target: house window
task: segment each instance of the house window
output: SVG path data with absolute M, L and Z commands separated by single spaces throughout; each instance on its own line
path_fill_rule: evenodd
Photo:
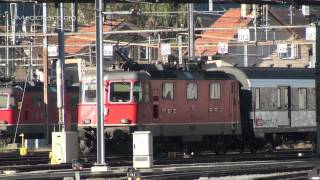
M 157 60 L 158 58 L 158 48 L 151 48 L 151 56 L 152 60 Z
M 210 85 L 210 99 L 220 99 L 220 88 L 221 90 L 220 85 L 219 83 L 213 83 L 211 84 Z
M 299 108 L 300 109 L 306 109 L 307 107 L 307 89 L 305 88 L 300 88 L 298 91 L 299 95 L 298 93 Z
M 139 60 L 147 60 L 147 48 L 145 47 L 140 47 L 139 50 Z
M 260 109 L 260 90 L 261 89 L 257 88 L 255 90 L 255 108 L 256 110 Z
M 174 93 L 173 88 L 173 83 L 164 83 L 163 86 L 163 99 L 170 100 L 174 99 L 173 98 L 173 91 Z
M 279 58 L 282 59 L 286 60 L 287 59 L 296 59 L 298 56 L 298 45 L 296 44 L 287 44 L 287 52 L 283 53 L 278 53 Z
M 189 100 L 193 100 L 197 99 L 197 84 L 195 83 L 189 83 L 187 86 L 187 99 Z

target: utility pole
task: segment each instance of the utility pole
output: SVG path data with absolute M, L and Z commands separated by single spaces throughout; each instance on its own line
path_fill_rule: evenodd
M 105 118 L 104 109 L 104 88 L 103 57 L 103 10 L 102 12 L 103 5 L 102 0 L 97 0 L 95 1 L 96 19 L 96 75 L 97 79 L 96 84 L 97 88 L 96 95 L 96 101 L 97 107 L 96 111 L 97 119 L 97 163 L 90 169 L 93 171 L 106 171 L 109 169 L 108 168 L 105 164 L 105 154 L 104 131 L 104 116 Z
M 7 64 L 6 69 L 6 76 L 9 77 L 10 77 L 10 73 L 9 58 L 9 34 L 8 36 L 9 30 L 9 18 L 7 10 L 5 13 L 6 21 L 6 66 Z
M 254 33 L 255 41 L 257 41 L 257 5 L 255 4 L 253 4 L 253 7 L 254 19 L 253 23 L 254 21 Z
M 320 153 L 320 52 L 320 39 L 319 34 L 320 36 L 320 31 L 318 22 L 315 23 L 316 33 L 316 50 L 313 55 L 316 56 L 316 64 L 315 68 L 316 74 L 316 121 L 317 125 L 316 128 L 317 138 L 316 153 L 319 157 Z
M 268 40 L 268 8 L 269 10 L 268 5 L 267 3 L 265 6 L 265 36 L 267 42 Z
M 148 54 L 147 53 L 148 57 L 148 64 L 151 64 L 152 58 L 152 53 L 151 55 L 152 51 L 152 48 L 149 46 L 148 48 L 147 46 L 147 50 Z M 149 35 L 148 40 L 149 45 L 151 45 L 151 35 L 150 37 Z
M 11 38 L 12 42 L 12 45 L 15 45 L 15 40 L 16 24 L 17 8 L 17 3 L 10 3 L 10 7 L 11 19 L 11 24 L 12 40 Z
M 59 3 L 59 17 L 60 25 L 58 31 L 58 36 L 59 52 L 59 56 L 58 60 L 56 64 L 57 87 L 57 103 L 59 114 L 59 129 L 60 133 L 65 131 L 65 121 L 64 102 L 64 11 L 64 7 L 63 3 Z
M 180 34 L 178 37 L 178 43 L 179 49 L 178 47 L 179 55 L 179 67 L 181 67 L 183 63 L 183 59 L 182 46 L 182 37 Z
M 71 22 L 71 32 L 76 32 L 77 30 L 77 15 L 78 7 L 77 9 L 78 5 L 78 2 L 76 1 L 72 3 L 71 4 L 71 19 L 72 17 Z
M 290 23 L 292 26 L 293 22 L 293 11 L 292 10 L 293 6 L 291 4 L 289 9 L 290 13 L 289 16 L 290 14 Z
M 43 61 L 43 82 L 44 86 L 43 90 L 44 96 L 43 102 L 44 100 L 44 117 L 45 121 L 44 134 L 46 140 L 46 144 L 49 144 L 49 123 L 48 116 L 49 118 L 48 111 L 48 48 L 47 50 L 48 43 L 46 33 L 47 35 L 47 4 L 45 3 L 43 3 L 43 51 L 42 55 Z
M 189 57 L 188 58 L 189 62 L 192 61 L 194 61 L 194 21 L 193 12 L 194 8 L 193 3 L 189 3 L 188 6 L 189 15 L 188 22 L 188 37 L 189 41 L 188 46 L 188 53 Z
M 30 74 L 30 79 L 28 80 L 32 81 L 33 79 L 33 41 L 31 38 L 30 43 L 30 50 L 29 48 L 30 62 L 29 67 L 30 71 L 28 72 L 30 72 L 29 76 Z
M 248 46 L 247 42 L 245 42 L 244 47 L 244 67 L 248 67 Z

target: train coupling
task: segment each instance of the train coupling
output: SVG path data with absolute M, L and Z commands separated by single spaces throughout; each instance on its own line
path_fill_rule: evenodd
M 141 180 L 141 176 L 139 172 L 138 173 L 137 169 L 133 168 L 128 168 L 127 175 L 127 180 Z

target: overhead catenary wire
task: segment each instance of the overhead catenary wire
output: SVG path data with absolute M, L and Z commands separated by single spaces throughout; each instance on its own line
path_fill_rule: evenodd
M 105 35 L 112 34 L 130 34 L 151 33 L 155 33 L 176 32 L 187 32 L 188 28 L 166 28 L 162 29 L 145 29 L 125 30 L 114 30 L 102 33 Z M 256 28 L 253 26 L 249 26 L 245 27 L 215 27 L 199 28 L 195 28 L 195 31 L 201 31 L 220 30 L 237 30 L 245 28 L 250 30 Z M 306 28 L 311 26 L 309 25 L 290 25 L 286 26 L 268 26 L 267 28 L 271 30 L 274 29 L 287 29 L 292 28 L 290 29 L 299 28 Z M 41 37 L 45 35 L 42 33 L 15 33 L 16 36 L 37 36 Z M 95 32 L 67 32 L 66 31 L 65 36 L 73 35 L 88 34 L 95 34 Z M 57 33 L 47 33 L 46 36 L 57 36 Z M 0 37 L 4 37 L 8 35 L 5 33 L 0 33 Z M 261 29 L 265 31 L 266 27 L 257 27 L 257 29 Z M 13 33 L 8 33 L 9 37 L 13 35 Z

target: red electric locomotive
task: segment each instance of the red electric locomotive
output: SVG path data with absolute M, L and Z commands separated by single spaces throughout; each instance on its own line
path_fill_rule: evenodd
M 32 85 L 28 84 L 24 90 L 24 84 L 20 85 L 11 85 L 0 87 L 0 126 L 1 138 L 5 138 L 7 141 L 7 143 L 11 142 L 17 127 L 17 134 L 24 133 L 27 138 L 43 138 L 46 122 L 44 115 L 43 90 L 43 85 L 37 83 Z M 79 88 L 75 87 L 67 87 L 65 95 L 65 106 L 66 118 L 69 126 L 70 124 L 76 125 L 77 113 L 78 96 Z M 49 87 L 48 100 L 49 98 L 48 115 L 49 113 L 48 122 L 49 130 L 52 131 L 58 123 L 58 111 L 56 105 L 57 98 L 55 87 Z
M 240 140 L 241 132 L 240 110 L 239 99 L 239 88 L 238 81 L 224 72 L 199 71 L 193 72 L 171 71 L 151 71 L 149 72 L 108 72 L 104 77 L 104 86 L 105 128 L 108 139 L 115 142 L 127 140 L 130 142 L 130 134 L 136 130 L 147 130 L 152 131 L 156 145 L 167 150 L 170 148 L 181 148 L 185 145 L 195 144 L 197 145 L 192 147 L 200 147 L 199 144 L 208 147 L 214 145 L 216 149 L 224 148 L 234 142 L 240 144 L 234 140 Z M 94 75 L 86 75 L 81 82 L 80 102 L 78 106 L 78 127 L 81 133 L 81 147 L 84 152 L 95 146 L 96 114 L 96 84 Z

